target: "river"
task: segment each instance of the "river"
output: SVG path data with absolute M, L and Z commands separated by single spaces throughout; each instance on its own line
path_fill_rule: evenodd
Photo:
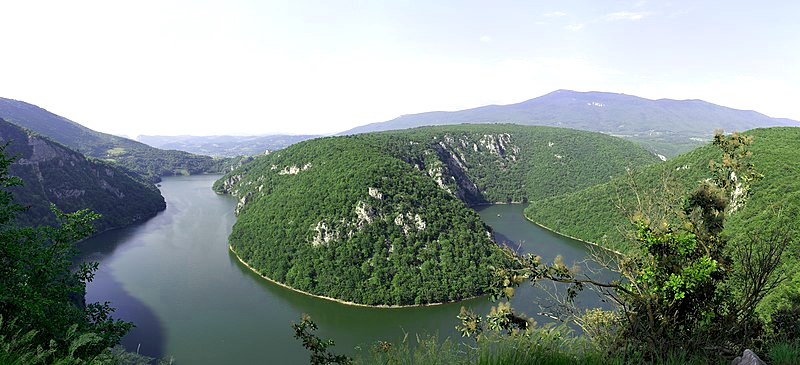
M 479 313 L 486 313 L 492 304 L 485 297 L 444 305 L 412 308 L 384 309 L 348 306 L 300 294 L 262 280 L 238 262 L 228 249 L 227 239 L 235 219 L 233 212 L 236 202 L 232 197 L 216 195 L 210 187 L 218 175 L 164 178 L 160 188 L 167 202 L 167 209 L 142 224 L 101 234 L 79 244 L 81 259 L 97 261 L 101 264 L 93 281 L 87 285 L 87 302 L 108 301 L 116 308 L 115 317 L 134 322 L 137 327 L 122 340 L 128 350 L 152 356 L 174 357 L 176 364 L 240 364 L 261 363 L 308 364 L 308 353 L 292 335 L 290 324 L 298 321 L 302 313 L 308 313 L 320 327 L 319 336 L 336 340 L 333 352 L 352 354 L 378 340 L 401 340 L 407 332 L 409 339 L 415 339 L 414 334 L 438 333 L 440 337 L 459 337 L 454 328 L 461 305 L 471 307 Z M 523 205 L 496 205 L 476 208 L 498 237 L 524 252 L 534 252 L 549 262 L 560 253 L 569 263 L 583 258 L 586 248 L 582 243 L 553 234 L 526 221 L 522 214 Z M 541 291 L 524 283 L 511 304 L 523 313 L 534 314 L 540 309 L 533 302 L 543 302 Z M 587 298 L 589 305 L 596 305 L 596 298 Z

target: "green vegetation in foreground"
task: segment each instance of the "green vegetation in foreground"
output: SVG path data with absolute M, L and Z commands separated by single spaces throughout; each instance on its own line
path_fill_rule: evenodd
M 632 187 L 646 194 L 641 197 L 650 196 L 647 203 L 657 209 L 656 198 L 671 199 L 683 195 L 705 177 L 709 160 L 720 160 L 721 154 L 713 146 L 708 145 L 660 164 L 646 166 L 633 172 L 630 176 L 619 177 L 609 182 L 578 191 L 538 201 L 532 201 L 525 212 L 527 218 L 560 233 L 599 244 L 604 247 L 623 252 L 630 252 L 633 247 L 625 233 L 631 220 L 620 207 L 634 207 L 636 200 Z M 750 130 L 743 134 L 753 136 L 752 153 L 752 162 L 763 176 L 752 184 L 753 194 L 744 206 L 727 219 L 725 232 L 734 243 L 746 239 L 753 233 L 772 225 L 781 217 L 791 217 L 800 211 L 800 155 L 800 127 L 774 127 Z M 787 260 L 781 270 L 792 274 L 791 278 L 763 300 L 758 312 L 767 319 L 777 310 L 784 309 L 800 302 L 791 297 L 800 298 L 800 260 Z M 791 247 L 796 252 L 800 247 Z
M 97 267 L 97 263 L 84 263 L 73 270 L 71 259 L 77 252 L 75 242 L 93 233 L 92 221 L 99 217 L 86 209 L 65 215 L 53 207 L 53 213 L 61 223 L 56 227 L 45 226 L 37 227 L 21 226 L 14 220 L 26 207 L 12 203 L 13 197 L 9 188 L 19 186 L 22 182 L 18 177 L 8 175 L 13 160 L 7 156 L 6 146 L 0 144 L 0 231 L 0 364 L 116 364 L 149 363 L 152 359 L 126 352 L 115 346 L 133 325 L 110 317 L 114 309 L 107 303 L 86 303 L 84 298 L 86 283 L 90 282 Z
M 407 334 L 401 342 L 377 341 L 361 346 L 352 358 L 338 353 L 333 339 L 321 339 L 313 333 L 316 327 L 310 317 L 303 317 L 301 324 L 292 324 L 296 336 L 310 352 L 309 364 L 340 364 L 437 365 L 463 364 L 476 365 L 575 365 L 614 365 L 637 364 L 668 365 L 728 365 L 729 359 L 709 360 L 687 354 L 679 350 L 660 355 L 654 359 L 646 360 L 634 357 L 626 359 L 622 354 L 608 353 L 594 346 L 587 337 L 578 335 L 565 326 L 545 326 L 532 328 L 523 336 L 508 336 L 497 333 L 489 333 L 477 342 L 447 338 L 443 339 L 436 335 Z M 800 355 L 800 342 L 783 341 L 769 344 L 762 359 L 773 365 L 795 365 Z
M 38 107 L 21 101 L 0 98 L 0 117 L 14 124 L 29 129 L 71 148 L 87 156 L 111 162 L 135 172 L 154 182 L 160 181 L 160 177 L 174 175 L 212 173 L 223 173 L 238 165 L 247 162 L 250 158 L 215 158 L 173 150 L 162 150 L 122 137 L 98 132 Z
M 632 207 L 636 204 L 631 185 L 647 196 L 671 199 L 683 195 L 705 177 L 709 160 L 721 161 L 719 150 L 709 145 L 657 165 L 647 166 L 633 173 L 632 177 L 621 177 L 609 182 L 580 191 L 531 203 L 525 212 L 527 218 L 561 233 L 599 244 L 604 247 L 630 253 L 633 247 L 625 233 L 631 219 L 617 206 Z M 743 133 L 753 137 L 752 152 L 752 162 L 764 177 L 752 183 L 752 194 L 747 203 L 727 218 L 725 234 L 733 244 L 748 240 L 752 235 L 774 225 L 788 217 L 796 217 L 800 209 L 800 152 L 800 127 L 774 127 L 748 131 Z M 792 259 L 783 261 L 780 271 L 788 273 L 790 277 L 762 300 L 757 312 L 764 319 L 769 320 L 775 313 L 788 312 L 800 317 L 800 260 Z M 647 204 L 657 207 L 656 198 L 647 198 Z M 796 256 L 800 246 L 787 249 Z M 671 194 L 664 193 L 673 190 Z
M 122 227 L 151 217 L 166 207 L 165 201 L 156 187 L 151 183 L 143 180 L 137 175 L 117 166 L 101 161 L 88 159 L 82 155 L 46 138 L 40 136 L 0 119 L 0 141 L 9 143 L 4 152 L 16 157 L 16 161 L 10 166 L 10 173 L 24 180 L 26 184 L 13 187 L 15 202 L 29 208 L 17 216 L 17 222 L 26 225 L 57 225 L 57 220 L 50 210 L 51 203 L 63 211 L 69 212 L 89 208 L 103 216 L 95 222 L 95 227 L 99 230 Z
M 453 301 L 484 294 L 491 280 L 489 268 L 506 264 L 487 227 L 465 204 L 526 201 L 595 184 L 625 171 L 628 164 L 640 165 L 656 161 L 655 156 L 629 142 L 602 134 L 546 127 L 529 127 L 506 125 L 459 126 L 422 128 L 409 131 L 327 138 L 303 142 L 256 160 L 228 174 L 214 184 L 215 191 L 230 193 L 240 199 L 237 222 L 230 237 L 231 246 L 242 259 L 268 278 L 310 293 L 367 305 L 410 305 Z

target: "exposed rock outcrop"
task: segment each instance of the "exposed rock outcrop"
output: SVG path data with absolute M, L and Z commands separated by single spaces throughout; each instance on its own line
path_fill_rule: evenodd
M 744 350 L 744 351 L 742 356 L 736 357 L 733 361 L 732 359 L 731 365 L 766 365 L 766 363 L 758 357 L 755 353 L 748 349 Z

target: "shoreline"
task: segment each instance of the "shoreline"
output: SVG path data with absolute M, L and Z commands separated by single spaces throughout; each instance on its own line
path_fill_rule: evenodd
M 611 252 L 618 255 L 623 256 L 621 252 L 607 248 L 596 243 L 588 241 L 562 233 L 535 221 L 531 219 L 523 213 L 523 217 L 528 221 L 535 225 L 558 235 L 572 239 L 583 243 L 590 246 L 598 248 L 605 251 Z
M 523 215 L 524 219 L 533 224 L 546 230 L 558 235 L 578 241 L 590 246 L 598 248 L 605 251 L 611 252 L 618 255 L 623 256 L 621 252 L 611 249 L 605 247 L 598 244 L 594 242 L 587 241 L 579 238 L 568 235 L 553 229 L 533 220 L 526 215 L 523 210 Z M 485 203 L 477 204 L 469 206 L 470 208 L 497 205 L 516 205 L 531 204 L 528 202 L 499 202 L 497 203 Z
M 386 304 L 373 305 L 358 303 L 321 295 L 310 293 L 290 286 L 284 283 L 279 282 L 261 273 L 242 259 L 229 243 L 229 251 L 232 252 L 239 262 L 261 278 L 267 281 L 287 289 L 309 296 L 334 302 L 345 305 L 360 307 L 376 308 L 383 309 L 397 309 L 423 307 L 436 306 L 447 304 L 455 303 L 484 296 L 485 295 L 480 295 L 453 301 L 410 305 L 384 305 Z

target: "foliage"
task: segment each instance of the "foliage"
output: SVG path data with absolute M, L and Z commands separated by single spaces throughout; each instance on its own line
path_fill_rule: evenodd
M 9 166 L 10 173 L 26 181 L 25 185 L 17 185 L 11 188 L 15 196 L 15 202 L 29 208 L 17 216 L 17 221 L 24 225 L 54 225 L 58 223 L 50 208 L 50 204 L 55 204 L 60 210 L 71 212 L 87 207 L 103 216 L 94 223 L 99 231 L 128 225 L 149 218 L 165 208 L 166 204 L 158 189 L 151 183 L 124 169 L 101 161 L 89 159 L 57 143 L 33 134 L 0 119 L 0 138 L 8 143 L 5 152 L 18 160 Z
M 626 168 L 651 164 L 658 161 L 657 157 L 632 143 L 606 135 L 552 127 L 528 127 L 504 124 L 489 125 L 466 125 L 422 128 L 360 136 L 390 154 L 416 167 L 444 185 L 467 204 L 504 203 L 534 201 L 596 185 L 624 172 Z
M 489 228 L 480 222 L 478 215 L 453 197 L 437 187 L 433 181 L 406 164 L 352 138 L 326 138 L 296 149 L 292 147 L 244 167 L 249 174 L 232 189 L 243 204 L 230 238 L 231 247 L 244 260 L 268 277 L 304 291 L 364 304 L 419 304 L 456 300 L 481 294 L 488 285 L 489 276 L 484 266 L 502 264 L 499 252 L 489 237 Z
M 776 219 L 777 224 L 730 245 L 729 239 L 723 232 L 727 217 L 742 207 L 750 192 L 750 184 L 761 176 L 754 171 L 749 148 L 753 137 L 735 133 L 729 136 L 716 135 L 713 144 L 722 151 L 721 162 L 711 161 L 709 165 L 713 178 L 700 181 L 698 187 L 678 202 L 661 202 L 662 211 L 674 214 L 672 220 L 665 214 L 653 214 L 653 210 L 641 203 L 644 199 L 637 194 L 638 205 L 630 219 L 635 228 L 633 236 L 639 249 L 620 254 L 608 254 L 599 261 L 620 275 L 620 280 L 607 283 L 579 278 L 559 265 L 543 266 L 531 261 L 525 262 L 522 275 L 534 279 L 544 278 L 575 284 L 578 291 L 585 285 L 599 287 L 616 306 L 615 311 L 599 321 L 589 321 L 596 311 L 577 319 L 590 335 L 611 334 L 615 340 L 601 338 L 603 346 L 612 352 L 652 359 L 671 350 L 680 349 L 693 356 L 713 358 L 721 353 L 737 351 L 751 345 L 764 334 L 755 310 L 767 292 L 772 291 L 788 278 L 788 274 L 779 270 L 788 248 L 796 245 L 795 238 L 782 223 L 792 224 L 797 218 L 786 220 Z M 514 275 L 520 275 L 519 271 L 509 271 Z
M 409 131 L 319 139 L 300 143 L 254 161 L 228 174 L 214 184 L 215 191 L 230 193 L 240 199 L 238 218 L 230 238 L 232 249 L 244 260 L 265 276 L 304 291 L 357 303 L 406 305 L 452 301 L 486 293 L 491 279 L 488 266 L 501 267 L 509 263 L 490 237 L 490 229 L 463 203 L 519 202 L 604 181 L 613 173 L 623 173 L 626 163 L 642 164 L 652 162 L 655 157 L 629 143 L 598 134 L 543 127 L 496 125 L 423 128 Z M 591 164 L 598 169 L 585 169 Z
M 97 263 L 83 263 L 75 270 L 71 270 L 71 259 L 76 253 L 74 242 L 85 237 L 93 232 L 92 221 L 98 218 L 97 214 L 84 210 L 71 213 L 62 213 L 53 206 L 52 209 L 60 224 L 57 228 L 48 226 L 34 228 L 17 226 L 13 218 L 25 208 L 12 202 L 12 195 L 8 189 L 21 183 L 19 179 L 8 175 L 12 160 L 6 156 L 5 146 L 0 146 L 0 185 L 4 188 L 0 193 L 0 317 L 13 325 L 1 326 L 3 356 L 14 361 L 28 362 L 27 358 L 14 360 L 17 349 L 44 362 L 51 362 L 51 356 L 81 359 L 90 359 L 99 355 L 108 348 L 117 344 L 123 335 L 131 328 L 132 324 L 111 318 L 110 314 L 113 310 L 108 303 L 93 303 L 86 305 L 83 298 L 86 283 L 91 280 L 97 267 Z
M 308 315 L 304 314 L 301 318 L 301 322 L 298 324 L 292 323 L 292 328 L 294 331 L 294 337 L 298 339 L 302 342 L 303 347 L 311 352 L 310 359 L 310 364 L 314 365 L 337 364 L 347 365 L 352 363 L 352 359 L 344 355 L 336 355 L 329 352 L 328 348 L 335 345 L 334 341 L 330 339 L 326 340 L 322 340 L 312 332 L 317 330 L 317 326 Z
M 794 341 L 788 340 L 784 340 L 770 345 L 766 354 L 770 364 L 775 365 L 793 365 L 797 363 L 800 358 L 800 344 L 795 339 Z
M 166 359 L 156 359 L 135 353 L 126 351 L 121 345 L 106 349 L 96 355 L 79 355 L 83 348 L 100 346 L 101 338 L 92 332 L 79 334 L 75 325 L 68 328 L 66 337 L 69 342 L 67 353 L 60 352 L 55 341 L 44 344 L 36 343 L 37 330 L 32 330 L 25 333 L 16 328 L 14 324 L 4 323 L 0 317 L 0 364 L 7 365 L 82 365 L 86 364 L 97 365 L 133 365 L 150 364 L 165 365 L 172 364 L 172 360 Z
M 659 201 L 669 201 L 687 195 L 699 182 L 707 177 L 707 167 L 710 160 L 722 161 L 722 151 L 709 144 L 663 163 L 633 169 L 629 175 L 617 177 L 608 182 L 577 191 L 547 198 L 543 200 L 532 200 L 525 212 L 526 218 L 563 234 L 599 244 L 611 249 L 626 253 L 636 248 L 626 236 L 632 212 L 621 208 L 648 204 L 648 198 L 654 210 L 660 209 L 654 204 Z M 800 160 L 800 128 L 774 128 L 756 129 L 743 133 L 753 137 L 751 161 L 765 177 L 751 183 L 753 192 L 747 204 L 736 214 L 730 216 L 727 231 L 733 242 L 747 233 L 767 224 L 772 218 L 771 212 L 782 209 L 792 211 L 800 208 L 800 168 L 792 162 Z M 639 194 L 628 194 L 632 186 Z M 637 202 L 637 196 L 641 198 L 642 202 Z
M 596 348 L 583 336 L 577 336 L 565 327 L 548 325 L 543 327 L 533 327 L 523 333 L 510 336 L 490 331 L 485 333 L 477 342 L 471 343 L 458 342 L 448 338 L 442 339 L 435 335 L 415 336 L 410 340 L 408 334 L 400 343 L 377 342 L 366 351 L 355 357 L 354 364 L 385 364 L 389 365 L 438 364 L 512 365 L 516 364 L 567 365 L 577 364 L 588 365 L 609 365 L 630 363 L 676 365 L 707 364 L 718 364 L 694 357 L 678 350 L 663 354 L 651 360 L 637 359 L 626 359 L 619 354 L 608 354 Z

